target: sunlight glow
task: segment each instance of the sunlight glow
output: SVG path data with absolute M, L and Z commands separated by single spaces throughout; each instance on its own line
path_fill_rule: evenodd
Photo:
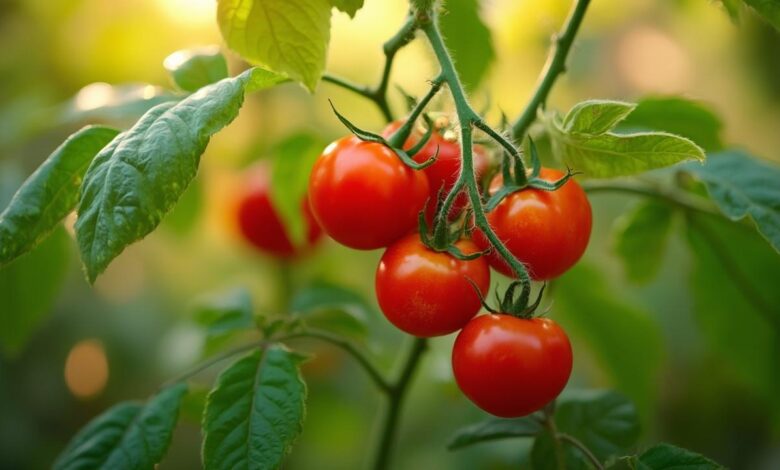
M 616 51 L 616 64 L 620 75 L 628 84 L 639 92 L 668 93 L 677 93 L 684 92 L 690 82 L 691 74 L 691 64 L 687 53 L 675 39 L 663 31 L 647 26 L 642 26 L 629 32 L 621 39 Z
M 155 0 L 165 14 L 173 21 L 184 25 L 193 26 L 200 26 L 215 22 L 216 16 L 216 0 Z
M 115 100 L 115 91 L 113 87 L 107 83 L 97 82 L 86 86 L 79 90 L 75 97 L 75 106 L 77 110 L 85 111 L 95 109 L 109 104 Z
M 89 339 L 78 342 L 70 351 L 65 362 L 64 376 L 66 384 L 71 393 L 78 398 L 83 399 L 91 398 L 101 393 L 105 388 L 109 375 L 109 367 L 103 344 L 97 340 Z

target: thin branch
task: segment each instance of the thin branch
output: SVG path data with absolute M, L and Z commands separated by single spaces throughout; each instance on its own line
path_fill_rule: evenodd
M 579 450 L 593 465 L 597 470 L 604 470 L 605 467 L 603 465 L 584 443 L 572 436 L 564 433 L 558 433 L 557 437 L 559 440 L 570 444 Z

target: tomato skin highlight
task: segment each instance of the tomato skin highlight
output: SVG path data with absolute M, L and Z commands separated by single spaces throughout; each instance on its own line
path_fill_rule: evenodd
M 489 224 L 511 253 L 526 265 L 532 278 L 536 280 L 548 280 L 559 276 L 573 266 L 585 252 L 590 238 L 592 223 L 591 207 L 584 190 L 571 178 L 564 186 L 555 191 L 547 191 L 530 188 L 516 192 L 506 197 L 497 207 L 487 214 Z M 515 276 L 510 267 L 494 249 L 488 256 L 492 268 L 508 276 Z M 540 175 L 542 179 L 552 182 L 564 176 L 563 172 L 554 169 L 542 168 Z M 481 249 L 486 249 L 490 243 L 479 229 L 474 233 L 474 240 Z M 490 192 L 495 193 L 503 183 L 502 175 L 497 175 L 491 183 Z
M 306 197 L 300 202 L 307 233 L 305 246 L 295 247 L 287 234 L 284 224 L 273 205 L 270 194 L 270 172 L 268 167 L 264 162 L 247 170 L 244 185 L 238 200 L 236 216 L 240 233 L 247 242 L 260 251 L 281 259 L 288 259 L 298 256 L 315 245 L 322 235 L 322 231 L 313 216 Z
M 470 321 L 459 334 L 453 346 L 452 365 L 456 382 L 465 395 L 480 408 L 496 416 L 509 418 L 525 416 L 540 409 L 559 395 L 568 381 L 572 368 L 572 349 L 566 333 L 552 320 L 545 318 L 523 319 L 503 314 L 489 314 L 477 317 Z
M 442 187 L 445 195 L 454 185 L 462 168 L 462 156 L 460 147 L 457 141 L 447 140 L 439 131 L 435 131 L 424 147 L 412 158 L 419 163 L 423 163 L 436 154 L 438 147 L 438 154 L 435 163 L 422 170 L 428 178 L 430 190 L 430 197 L 426 212 L 427 219 L 430 224 L 434 219 L 437 198 Z M 473 166 L 477 179 L 487 172 L 490 164 L 490 159 L 487 151 L 482 145 L 473 145 Z M 468 197 L 464 191 L 456 197 L 449 215 L 451 220 L 455 219 L 468 204 Z M 416 128 L 407 139 L 403 147 L 406 151 L 411 149 L 423 136 Z M 388 138 L 404 123 L 402 119 L 389 124 L 382 132 L 383 137 Z
M 488 290 L 490 281 L 490 271 L 487 261 L 482 257 L 469 261 L 459 260 L 448 253 L 432 251 L 420 241 L 419 234 L 414 233 L 407 236 L 388 247 L 381 259 L 377 270 L 375 282 L 377 298 L 382 311 L 388 320 L 401 330 L 418 337 L 429 337 L 445 335 L 460 329 L 481 310 L 481 300 L 467 279 L 471 279 L 485 296 Z M 462 240 L 455 244 L 467 255 L 478 251 L 472 241 Z
M 385 247 L 416 228 L 418 215 L 423 208 L 428 196 L 428 183 L 425 175 L 406 166 L 392 150 L 379 143 L 362 141 L 351 135 L 332 142 L 314 164 L 309 181 L 309 199 L 314 216 L 325 232 L 337 242 L 354 249 L 369 250 Z

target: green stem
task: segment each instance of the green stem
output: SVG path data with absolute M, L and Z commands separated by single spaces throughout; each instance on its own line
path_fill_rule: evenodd
M 268 341 L 260 340 L 245 344 L 217 355 L 170 379 L 164 382 L 159 388 L 163 389 L 173 384 L 187 380 L 201 372 L 217 364 L 243 352 L 265 346 L 269 343 Z
M 383 420 L 380 437 L 374 460 L 374 470 L 382 470 L 388 468 L 392 448 L 396 438 L 400 413 L 410 382 L 423 354 L 427 348 L 427 338 L 415 338 L 409 353 L 399 376 L 395 382 L 391 385 L 387 394 L 387 408 Z
M 566 464 L 564 450 L 560 438 L 560 434 L 558 433 L 556 424 L 553 417 L 552 408 L 549 404 L 544 410 L 544 416 L 543 423 L 553 440 L 556 462 L 558 470 L 566 470 Z
M 521 115 L 512 126 L 512 135 L 519 140 L 523 138 L 531 125 L 536 118 L 539 108 L 543 107 L 556 80 L 566 69 L 566 60 L 590 2 L 590 0 L 576 0 L 572 10 L 561 33 L 557 36 L 535 92 Z
M 560 441 L 570 444 L 579 450 L 593 465 L 597 470 L 604 470 L 604 466 L 588 447 L 583 443 L 574 437 L 570 435 L 563 433 L 558 433 L 556 438 Z
M 496 251 L 506 260 L 521 282 L 530 286 L 530 277 L 524 265 L 513 255 L 508 250 L 489 225 L 481 199 L 473 165 L 473 145 L 472 124 L 483 121 L 470 105 L 451 58 L 438 28 L 438 18 L 431 12 L 429 16 L 422 16 L 430 21 L 422 23 L 421 28 L 426 35 L 441 67 L 441 75 L 449 86 L 460 125 L 462 156 L 462 165 L 461 172 L 452 189 L 446 198 L 437 217 L 446 217 L 459 191 L 465 185 L 468 196 L 472 206 L 476 226 L 481 230 Z

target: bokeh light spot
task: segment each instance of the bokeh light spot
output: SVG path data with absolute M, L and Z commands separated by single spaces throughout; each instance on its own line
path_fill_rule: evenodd
M 66 384 L 70 392 L 79 399 L 87 399 L 97 396 L 105 389 L 109 375 L 109 366 L 103 345 L 99 340 L 89 339 L 78 342 L 73 347 L 68 354 L 65 364 L 64 375 Z
M 684 92 L 690 82 L 691 74 L 691 63 L 686 51 L 671 37 L 663 31 L 647 26 L 642 26 L 630 31 L 621 38 L 616 51 L 616 65 L 621 78 L 630 86 L 639 92 L 672 93 Z
M 164 13 L 174 21 L 182 24 L 189 25 L 195 24 L 199 25 L 213 23 L 216 19 L 216 0 L 156 0 Z

